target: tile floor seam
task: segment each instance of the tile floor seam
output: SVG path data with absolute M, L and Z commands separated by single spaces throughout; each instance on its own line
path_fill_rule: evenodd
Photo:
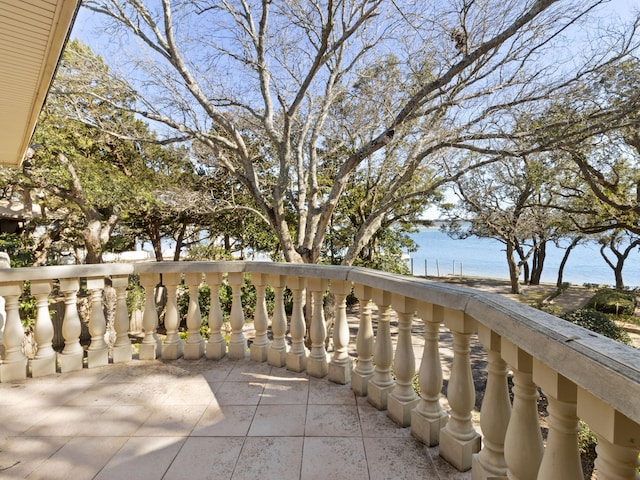
M 181 444 L 179 448 L 171 461 L 167 466 L 160 480 L 164 479 L 168 473 L 170 471 L 173 464 L 178 457 L 180 453 L 187 443 L 186 438 Z M 191 437 L 187 437 L 187 439 L 189 438 Z
M 364 456 L 365 463 L 367 470 L 367 475 L 370 480 L 371 478 L 371 470 L 366 445 L 364 439 L 364 437 L 359 437 L 361 438 Z
M 123 443 L 103 465 L 99 469 L 92 478 L 96 478 L 114 458 L 124 447 L 128 442 L 129 440 L 128 440 Z M 130 436 L 125 436 L 129 439 L 132 437 Z
M 235 474 L 240 462 L 240 458 L 242 454 L 242 452 L 244 448 L 248 437 L 246 436 L 244 437 L 243 438 L 242 443 L 238 451 L 238 455 L 235 460 L 233 469 L 229 478 L 229 479 L 233 479 L 233 477 Z

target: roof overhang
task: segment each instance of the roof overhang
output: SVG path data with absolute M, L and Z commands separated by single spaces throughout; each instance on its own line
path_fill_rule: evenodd
M 19 166 L 28 147 L 40 112 L 43 106 L 76 14 L 80 5 L 80 0 L 0 0 L 0 165 L 9 166 Z

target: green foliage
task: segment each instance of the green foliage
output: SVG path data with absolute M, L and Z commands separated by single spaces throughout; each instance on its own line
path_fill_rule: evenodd
M 534 305 L 538 309 L 555 316 L 561 316 L 562 312 L 562 308 L 561 306 L 549 303 L 548 304 L 536 303 L 538 304 Z
M 189 253 L 189 260 L 194 261 L 206 261 L 227 260 L 231 260 L 232 258 L 228 251 L 227 253 L 224 248 L 211 243 L 206 244 L 199 244 L 191 246 L 188 251 Z
M 588 301 L 586 307 L 600 312 L 621 315 L 633 315 L 635 308 L 635 292 L 623 290 L 607 288 L 602 288 Z
M 25 328 L 35 325 L 37 314 L 37 303 L 36 299 L 30 292 L 29 282 L 25 282 L 25 288 L 22 294 L 19 298 L 18 302 L 20 319 Z
M 583 309 L 565 314 L 561 318 L 575 324 L 625 344 L 632 345 L 631 339 L 627 333 L 622 328 L 618 326 L 605 314 L 592 309 Z
M 33 263 L 33 253 L 30 249 L 32 245 L 32 240 L 17 234 L 2 233 L 0 236 L 0 251 L 5 252 L 9 255 L 12 268 L 31 266 Z
M 597 438 L 585 422 L 581 421 L 579 422 L 580 428 L 578 435 L 578 445 L 583 467 L 583 471 L 585 480 L 590 480 L 592 477 L 594 461 L 597 455 L 596 450 L 597 442 Z
M 144 306 L 145 302 L 145 294 L 144 289 L 141 285 L 139 275 L 135 274 L 129 275 L 129 280 L 127 290 L 127 297 L 126 299 L 128 312 L 131 317 L 132 312 L 136 310 L 142 310 Z

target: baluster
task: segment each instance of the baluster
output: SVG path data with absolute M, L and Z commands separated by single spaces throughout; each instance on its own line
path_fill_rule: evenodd
M 286 357 L 286 366 L 288 370 L 299 372 L 305 371 L 306 367 L 308 352 L 304 343 L 304 339 L 306 328 L 304 316 L 304 307 L 303 303 L 305 283 L 304 278 L 298 277 L 287 277 L 286 283 L 292 293 L 292 313 L 290 323 L 291 346 Z
M 106 325 L 106 321 L 103 309 L 103 301 L 104 277 L 91 277 L 87 279 L 87 288 L 91 294 L 91 315 L 89 321 L 89 332 L 91 335 L 91 342 L 89 346 L 87 354 L 88 358 L 87 360 L 88 368 L 103 366 L 108 364 L 108 346 L 105 341 Z
M 444 311 L 442 307 L 422 302 L 417 304 L 418 316 L 422 319 L 424 326 L 424 348 L 419 371 L 420 398 L 416 407 L 412 412 L 411 421 L 411 430 L 413 435 L 428 446 L 434 446 L 439 444 L 440 430 L 447 424 L 448 416 L 441 406 L 440 400 L 443 383 L 443 377 L 439 351 L 439 328 L 444 318 Z
M 270 344 L 267 334 L 268 326 L 268 317 L 265 291 L 268 284 L 267 275 L 263 274 L 252 274 L 252 282 L 256 289 L 256 306 L 254 318 L 255 334 L 255 338 L 250 348 L 250 358 L 255 361 L 262 362 L 266 361 L 268 357 L 268 352 Z
M 36 356 L 31 361 L 32 378 L 56 374 L 56 354 L 52 346 L 54 331 L 53 325 L 49 310 L 49 297 L 51 290 L 51 282 L 48 280 L 33 281 L 31 283 L 31 294 L 36 297 L 36 304 L 37 312 L 34 335 L 37 347 Z
M 406 427 L 411 424 L 411 412 L 420 400 L 413 389 L 413 379 L 415 372 L 415 356 L 411 336 L 411 328 L 416 307 L 415 300 L 393 293 L 392 300 L 392 305 L 398 316 L 399 330 L 394 361 L 396 384 L 388 399 L 387 405 L 389 417 L 401 426 Z
M 368 393 L 368 384 L 374 374 L 373 356 L 374 340 L 371 315 L 371 305 L 372 291 L 371 287 L 356 284 L 354 287 L 354 294 L 359 299 L 360 313 L 360 318 L 356 341 L 357 357 L 355 367 L 352 372 L 351 385 L 352 390 L 359 396 L 366 396 Z
M 323 308 L 323 296 L 327 286 L 327 280 L 316 278 L 307 278 L 307 286 L 312 295 L 312 320 L 310 330 L 310 335 L 312 343 L 310 354 L 307 361 L 307 371 L 309 375 L 320 378 L 326 376 L 328 372 L 328 365 L 325 346 L 326 332 L 326 327 Z
M 374 350 L 375 364 L 374 373 L 367 386 L 367 401 L 379 410 L 386 410 L 388 396 L 395 387 L 395 381 L 391 375 L 391 365 L 393 357 L 393 351 L 390 330 L 391 304 L 391 293 L 377 289 L 372 289 L 372 298 L 378 309 L 377 329 L 376 333 Z
M 511 367 L 513 371 L 514 393 L 513 407 L 505 438 L 504 452 L 509 480 L 536 480 L 543 454 L 543 443 L 539 425 L 537 404 L 538 394 L 536 386 L 532 379 L 532 356 L 503 338 L 501 342 L 502 357 Z
M 475 392 L 470 361 L 470 338 L 476 327 L 476 321 L 459 310 L 444 309 L 444 323 L 452 331 L 453 337 L 454 358 L 449 381 L 447 398 L 450 406 L 450 418 L 440 434 L 440 455 L 460 471 L 465 471 L 471 468 L 472 455 L 480 451 L 480 437 L 473 427 L 471 412 L 475 403 Z
M 577 388 L 577 415 L 585 421 L 597 437 L 595 468 L 598 473 L 597 480 L 640 480 L 640 473 L 638 473 L 638 455 L 640 451 L 638 440 L 640 436 L 640 425 L 627 417 L 582 388 Z
M 126 300 L 127 298 L 127 289 L 129 281 L 128 275 L 112 276 L 112 285 L 116 292 L 116 308 L 114 326 L 116 333 L 116 337 L 112 351 L 113 363 L 129 362 L 132 358 L 132 345 L 129 336 L 129 330 L 130 322 Z
M 81 323 L 77 308 L 77 293 L 79 289 L 79 278 L 72 278 L 70 279 L 60 279 L 60 289 L 64 296 L 65 310 L 62 328 L 62 334 L 65 341 L 63 351 L 59 357 L 60 361 L 61 372 L 63 373 L 82 369 L 84 353 L 82 346 L 80 345 Z
M 140 274 L 140 282 L 145 291 L 145 305 L 143 315 L 143 325 L 144 337 L 139 347 L 139 356 L 140 360 L 153 360 L 161 356 L 161 343 L 157 334 L 158 317 L 156 309 L 155 298 L 155 288 L 158 283 L 158 274 Z
M 615 445 L 600 435 L 596 435 L 597 439 L 595 468 L 598 472 L 598 480 L 636 480 L 640 479 L 640 474 L 638 474 L 638 461 L 639 449 L 637 446 L 631 448 Z
M 219 292 L 222 281 L 222 273 L 205 273 L 206 281 L 210 287 L 210 308 L 208 320 L 210 331 L 210 336 L 205 348 L 205 355 L 207 359 L 220 360 L 226 355 L 226 342 L 221 333 L 223 322 L 223 316 L 220 304 Z
M 472 460 L 473 480 L 490 480 L 507 479 L 507 468 L 504 456 L 504 441 L 511 413 L 511 406 L 509 397 L 507 375 L 508 370 L 506 364 L 500 355 L 501 345 L 501 337 L 484 325 L 478 323 L 478 334 L 480 341 L 488 352 L 488 376 L 481 411 L 480 423 L 483 435 L 483 446 L 481 452 L 474 455 Z
M 329 366 L 328 379 L 333 382 L 343 385 L 349 383 L 351 376 L 352 363 L 347 351 L 349 340 L 349 330 L 346 309 L 346 297 L 352 291 L 351 283 L 347 281 L 335 280 L 331 280 L 331 292 L 335 295 L 336 303 L 336 311 L 335 322 L 333 332 L 334 350 L 332 358 Z
M 180 283 L 181 277 L 180 273 L 164 273 L 161 281 L 166 289 L 167 296 L 164 323 L 166 331 L 166 337 L 162 346 L 162 357 L 169 360 L 174 360 L 180 358 L 184 353 L 184 346 L 178 332 L 179 328 L 179 313 L 177 301 L 177 288 Z
M 241 272 L 233 272 L 228 274 L 228 281 L 232 290 L 232 305 L 230 315 L 230 322 L 232 330 L 230 337 L 229 348 L 229 359 L 236 360 L 246 358 L 247 350 L 247 341 L 243 332 L 244 326 L 244 316 L 241 298 L 241 289 L 244 282 L 244 274 Z
M 3 337 L 3 342 L 5 349 L 3 362 L 0 366 L 0 382 L 8 382 L 27 378 L 28 361 L 23 352 L 22 347 L 25 332 L 20 319 L 18 301 L 23 289 L 23 283 L 21 282 L 0 283 L 0 296 L 4 297 L 6 316 Z
M 572 382 L 535 358 L 533 364 L 533 379 L 546 395 L 548 402 L 548 420 L 549 430 L 546 445 L 537 478 L 541 480 L 564 480 L 573 479 L 580 480 L 584 478 L 578 446 L 579 420 L 577 416 L 577 386 Z
M 268 364 L 278 367 L 282 367 L 286 365 L 286 346 L 285 336 L 287 324 L 286 315 L 284 304 L 284 299 L 285 277 L 278 275 L 268 275 L 268 280 L 274 290 L 274 310 L 272 320 L 272 328 L 273 340 L 268 351 Z
M 192 360 L 200 359 L 204 354 L 204 340 L 201 334 L 202 318 L 199 303 L 199 288 L 202 278 L 202 273 L 198 272 L 185 273 L 185 283 L 188 287 L 189 293 L 189 305 L 187 315 L 187 321 L 188 335 L 184 347 L 184 358 Z

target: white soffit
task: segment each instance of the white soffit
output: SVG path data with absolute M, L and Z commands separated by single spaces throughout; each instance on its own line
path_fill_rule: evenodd
M 54 75 L 64 46 L 81 0 L 0 0 L 0 165 L 11 166 L 19 166 L 27 149 L 38 118 Z

